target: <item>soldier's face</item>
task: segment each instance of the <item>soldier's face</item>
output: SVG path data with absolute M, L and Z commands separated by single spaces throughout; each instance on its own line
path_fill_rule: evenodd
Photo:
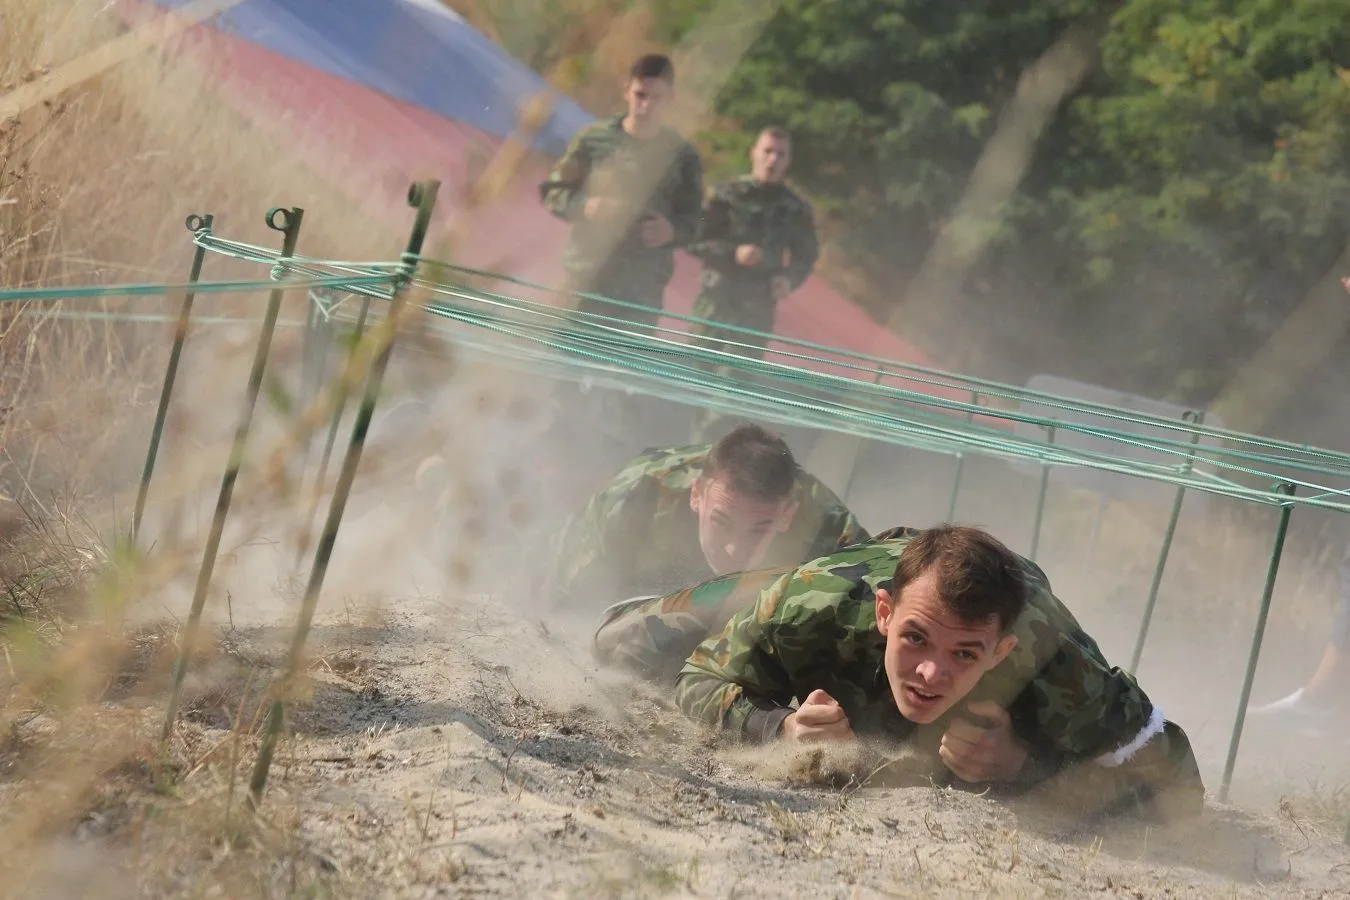
M 983 675 L 1003 660 L 1016 645 L 1015 636 L 1001 636 L 997 618 L 977 626 L 959 620 L 938 596 L 934 571 L 930 571 L 905 586 L 897 599 L 884 590 L 877 590 L 876 611 L 878 628 L 886 639 L 884 665 L 895 702 L 904 718 L 921 725 L 933 722 L 969 694 Z
M 631 79 L 624 93 L 628 108 L 628 114 L 637 125 L 651 128 L 660 124 L 672 95 L 671 86 L 665 81 L 656 78 Z
M 752 177 L 762 183 L 772 183 L 782 181 L 786 174 L 790 161 L 790 146 L 787 140 L 767 134 L 761 134 L 751 151 Z
M 709 566 L 715 574 L 722 575 L 754 568 L 762 558 L 774 536 L 789 527 L 796 506 L 787 501 L 769 502 L 733 490 L 723 478 L 697 478 L 690 495 L 690 506 L 697 515 L 700 547 Z

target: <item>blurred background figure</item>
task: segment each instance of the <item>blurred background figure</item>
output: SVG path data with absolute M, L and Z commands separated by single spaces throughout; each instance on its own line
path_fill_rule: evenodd
M 781 127 L 771 126 L 761 131 L 750 151 L 751 173 L 716 185 L 705 200 L 701 230 L 688 251 L 702 260 L 701 290 L 693 307 L 694 316 L 771 334 L 778 304 L 807 280 L 819 257 L 819 242 L 810 204 L 784 183 L 791 160 L 791 136 Z M 765 339 L 710 326 L 692 325 L 689 331 L 703 336 L 702 346 L 756 358 L 764 356 Z M 707 440 L 718 416 L 707 414 L 696 416 L 692 440 Z

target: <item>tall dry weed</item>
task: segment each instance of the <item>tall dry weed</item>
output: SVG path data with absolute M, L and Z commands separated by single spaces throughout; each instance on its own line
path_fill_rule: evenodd
M 179 298 L 26 300 L 0 307 L 0 643 L 0 833 L 6 845 L 0 893 L 21 897 L 52 881 L 71 859 L 96 853 L 83 837 L 112 833 L 137 842 L 138 852 L 94 868 L 85 883 L 63 882 L 57 892 L 74 897 L 102 885 L 104 896 L 171 887 L 183 857 L 204 856 L 205 870 L 232 896 L 287 896 L 295 889 L 285 877 L 272 882 L 286 832 L 284 817 L 248 819 L 227 811 L 230 784 L 247 754 L 206 763 L 194 729 L 180 728 L 165 748 L 153 744 L 155 710 L 107 706 L 110 691 L 129 677 L 162 681 L 178 638 L 173 624 L 132 628 L 136 603 L 191 575 L 198 560 L 188 533 L 157 548 L 153 565 L 123 545 L 127 490 L 138 474 L 167 351 L 166 327 L 72 318 L 87 312 L 173 312 Z M 260 243 L 276 243 L 261 221 L 269 206 L 304 206 L 309 214 L 301 252 L 361 258 L 392 258 L 402 236 L 351 210 L 349 200 L 314 166 L 314 148 L 282 126 L 265 129 L 215 95 L 211 71 L 196 63 L 188 41 L 179 55 L 142 54 L 0 124 L 0 289 L 184 279 L 190 252 L 186 213 L 214 213 L 220 232 Z M 47 78 L 124 30 L 109 5 L 65 0 L 3 0 L 0 16 L 7 52 L 0 62 L 0 93 Z M 243 378 L 232 378 L 251 351 L 250 339 L 200 328 L 189 337 L 200 377 L 181 390 L 168 444 L 174 449 L 206 443 L 202 457 L 219 456 Z M 253 296 L 199 298 L 201 312 L 258 314 L 260 298 Z M 288 333 L 277 338 L 278 372 L 294 359 L 297 343 Z M 246 268 L 216 260 L 207 278 L 246 273 Z M 223 396 L 192 395 L 205 381 L 215 382 Z M 235 849 L 221 861 L 209 851 L 223 840 Z M 160 475 L 170 491 L 183 476 L 169 469 Z M 240 504 L 244 522 L 255 497 L 246 494 Z M 180 778 L 196 768 L 208 776 L 189 783 Z M 211 420 L 192 438 L 197 419 Z
M 134 606 L 190 582 L 200 558 L 189 511 L 164 526 L 152 561 L 120 543 L 128 508 L 115 506 L 139 473 L 167 350 L 167 328 L 64 318 L 69 312 L 135 310 L 172 313 L 178 297 L 145 300 L 53 301 L 0 307 L 0 606 L 0 821 L 0 894 L 24 896 L 41 884 L 72 897 L 101 887 L 102 896 L 220 891 L 225 896 L 288 896 L 336 881 L 324 860 L 296 849 L 293 811 L 283 783 L 263 816 L 244 815 L 238 804 L 259 727 L 257 691 L 233 692 L 235 724 L 225 742 L 211 743 L 191 724 L 178 727 L 166 747 L 154 743 L 159 705 L 111 704 L 128 682 L 149 698 L 162 686 L 178 643 L 177 622 L 137 623 Z M 266 122 L 220 100 L 212 85 L 217 74 L 197 63 L 188 40 L 177 57 L 145 53 L 0 126 L 0 288 L 182 278 L 190 255 L 184 215 L 212 212 L 221 234 L 271 244 L 261 213 L 273 205 L 305 207 L 304 254 L 392 259 L 404 234 L 368 217 L 333 177 L 342 165 L 316 166 L 326 147 L 308 142 L 286 122 Z M 191 360 L 167 436 L 171 460 L 156 478 L 157 492 L 191 501 L 203 484 L 214 498 L 254 332 L 200 329 L 191 334 Z M 650 21 L 642 5 L 565 0 L 566 39 L 544 34 L 550 55 L 533 61 L 595 111 L 611 109 L 634 49 L 664 49 L 646 39 Z M 0 0 L 0 24 L 11 52 L 0 61 L 0 90 L 42 78 L 120 31 L 103 4 L 64 0 Z M 1240 574 L 1259 576 L 1263 534 L 1223 524 L 1200 537 L 1184 537 L 1166 585 L 1164 620 L 1225 613 L 1212 566 L 1185 560 L 1255 559 Z M 237 497 L 231 547 L 260 536 L 295 498 L 294 484 L 269 494 L 258 480 Z M 1152 525 L 1124 521 L 1106 538 L 1146 576 L 1158 533 Z M 233 679 L 265 677 L 219 646 L 204 647 L 193 671 L 219 667 Z M 255 295 L 199 299 L 201 311 L 257 315 L 262 299 Z M 284 410 L 267 409 L 255 431 L 264 445 L 290 422 Z M 290 333 L 278 336 L 274 366 L 292 369 L 299 347 Z M 461 476 L 450 491 L 467 506 L 482 488 Z M 208 277 L 257 272 L 213 258 Z M 206 677 L 190 686 L 189 707 L 216 688 Z M 101 857 L 90 836 L 108 837 L 116 857 Z M 1067 510 L 1062 532 L 1082 532 Z M 76 873 L 65 883 L 54 881 L 63 868 Z

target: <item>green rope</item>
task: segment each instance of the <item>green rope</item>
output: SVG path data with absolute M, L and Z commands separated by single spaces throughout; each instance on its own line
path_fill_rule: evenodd
M 1072 422 L 1057 418 L 1010 410 L 999 410 L 870 382 L 861 382 L 834 374 L 790 367 L 770 360 L 747 359 L 729 353 L 623 332 L 624 350 L 661 350 L 729 368 L 761 381 L 765 377 L 814 385 L 839 402 L 838 388 L 846 388 L 851 395 L 871 396 L 888 403 L 900 402 L 957 413 L 970 412 L 983 419 L 994 419 L 1081 434 L 1142 450 L 1174 456 L 1180 465 L 1194 453 L 1195 444 Z M 1254 467 L 1263 464 L 1294 470 L 1350 477 L 1350 459 L 1346 459 L 1347 469 L 1289 457 L 1221 448 L 1209 448 L 1201 462 L 1258 478 L 1284 478 Z M 594 346 L 605 337 L 599 329 L 572 329 L 565 323 L 592 324 L 585 313 L 565 312 L 546 306 L 547 312 L 533 308 L 538 317 L 558 323 L 548 328 L 558 335 L 579 334 Z M 498 306 L 519 311 L 529 308 L 521 301 L 476 291 L 471 293 L 442 286 L 436 292 L 478 301 L 485 306 Z M 437 308 L 442 315 L 482 327 L 491 315 L 465 305 L 431 304 L 427 308 Z M 603 358 L 613 365 L 633 367 L 624 356 L 611 354 Z M 551 343 L 554 348 L 577 352 L 577 345 Z M 1006 435 L 1005 429 L 990 429 L 991 433 Z M 965 428 L 981 429 L 980 425 L 970 425 Z
M 281 287 L 287 289 L 327 287 L 348 289 L 367 285 L 372 286 L 389 283 L 392 276 L 338 276 L 286 279 L 223 281 L 201 281 L 193 283 L 142 283 L 11 289 L 0 290 L 0 302 L 26 302 L 142 296 L 165 296 L 182 294 L 190 290 L 200 293 L 214 294 L 249 293 Z
M 346 319 L 343 304 L 353 296 L 389 300 L 397 284 L 409 282 L 428 296 L 422 303 L 434 330 L 474 356 L 556 378 L 579 380 L 705 407 L 724 414 L 760 417 L 783 424 L 819 428 L 955 456 L 974 451 L 1001 459 L 1048 466 L 1090 468 L 1272 505 L 1292 502 L 1272 486 L 1287 481 L 1301 488 L 1292 503 L 1350 512 L 1350 491 L 1306 480 L 1314 476 L 1350 479 L 1350 455 L 973 378 L 664 310 L 663 317 L 686 327 L 663 324 L 638 331 L 622 312 L 649 308 L 596 294 L 580 294 L 607 306 L 606 312 L 582 311 L 478 288 L 451 279 L 488 279 L 554 295 L 566 293 L 522 279 L 406 254 L 398 262 L 338 260 L 283 254 L 273 248 L 224 239 L 202 228 L 193 234 L 193 244 L 219 255 L 270 268 L 269 279 L 175 283 L 85 285 L 0 291 L 0 302 L 173 295 L 191 289 L 200 294 L 244 293 L 283 287 L 306 289 L 313 308 L 324 320 Z M 47 311 L 43 315 L 149 323 L 169 320 L 152 314 Z M 1113 450 L 1065 447 L 1065 433 L 1102 442 Z M 750 340 L 772 342 L 760 359 L 737 352 L 751 347 Z M 195 318 L 198 324 L 243 324 L 248 318 Z M 717 339 L 686 331 L 688 325 L 717 328 Z M 1249 487 L 1238 478 L 1266 481 L 1273 489 Z M 1064 415 L 1092 416 L 1101 422 L 1068 421 Z M 1039 435 L 1052 427 L 1059 435 L 1053 444 Z M 1156 435 L 1127 430 L 1127 426 L 1152 428 Z M 1140 452 L 1152 458 L 1131 458 L 1125 452 Z
M 884 375 L 934 387 L 944 387 L 963 392 L 973 391 L 987 397 L 1023 403 L 1033 403 L 1062 411 L 1090 413 L 1131 424 L 1140 424 L 1239 443 L 1247 443 L 1298 453 L 1305 453 L 1350 466 L 1350 456 L 1304 444 L 1296 444 L 1202 424 L 1198 425 L 1096 402 L 1069 398 L 974 377 L 956 374 L 886 358 L 774 334 L 663 309 L 662 316 L 683 322 L 703 326 L 715 326 L 720 330 L 758 338 L 765 337 L 782 344 L 834 355 L 843 359 L 823 359 L 804 354 L 782 354 L 798 360 L 813 360 L 865 372 L 870 378 L 880 369 Z M 520 278 L 424 258 L 422 262 L 430 268 L 456 272 L 468 277 L 488 278 L 558 295 L 566 292 Z M 445 282 L 437 282 L 424 279 L 418 283 L 432 289 L 439 287 L 521 303 L 526 302 Z M 649 311 L 648 307 L 592 293 L 578 292 L 576 296 L 592 299 L 620 309 Z M 626 323 L 622 317 L 596 317 L 622 326 Z M 684 331 L 660 328 L 668 333 L 685 335 Z

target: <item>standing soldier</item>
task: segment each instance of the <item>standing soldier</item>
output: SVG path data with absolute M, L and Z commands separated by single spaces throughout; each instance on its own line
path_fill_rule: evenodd
M 628 112 L 595 122 L 578 133 L 539 190 L 545 208 L 572 225 L 564 256 L 567 290 L 594 293 L 641 307 L 627 310 L 583 297 L 575 307 L 580 310 L 625 318 L 650 327 L 658 321 L 666 287 L 674 273 L 674 248 L 686 246 L 697 232 L 702 194 L 702 164 L 694 148 L 662 120 L 674 92 L 674 66 L 665 55 L 644 55 L 632 65 L 624 94 Z
M 751 173 L 715 186 L 705 201 L 701 230 L 688 250 L 703 260 L 702 287 L 693 309 L 695 317 L 767 333 L 772 331 L 778 303 L 807 280 L 819 256 L 818 241 L 810 205 L 784 183 L 791 156 L 790 136 L 782 127 L 773 126 L 762 130 L 751 150 Z M 766 337 L 696 323 L 689 330 L 702 337 L 701 346 L 762 360 Z M 695 413 L 691 441 L 707 441 L 719 415 L 702 410 Z M 718 365 L 715 369 L 725 374 L 728 367 Z
M 592 315 L 613 317 L 642 332 L 654 329 L 660 317 L 666 287 L 674 274 L 674 249 L 685 246 L 695 235 L 701 213 L 702 164 L 694 148 L 662 121 L 674 91 L 674 66 L 665 55 L 645 55 L 632 64 L 625 89 L 626 112 L 593 123 L 578 133 L 540 188 L 541 202 L 552 214 L 572 224 L 564 253 L 566 301 L 582 321 Z M 634 431 L 644 431 L 635 402 L 606 392 L 588 397 L 562 393 L 549 445 L 592 449 L 579 454 L 600 466 L 606 457 L 594 443 L 597 437 L 630 453 Z M 576 297 L 577 293 L 598 294 L 602 299 Z
M 689 251 L 703 261 L 702 288 L 693 311 L 697 317 L 771 333 L 778 303 L 805 282 L 818 260 L 818 241 L 810 205 L 784 183 L 791 156 L 790 136 L 784 129 L 774 126 L 761 131 L 751 151 L 752 173 L 715 186 L 705 202 L 703 227 Z M 705 326 L 696 330 L 709 338 L 735 341 L 752 346 L 739 351 L 762 359 L 764 339 Z

